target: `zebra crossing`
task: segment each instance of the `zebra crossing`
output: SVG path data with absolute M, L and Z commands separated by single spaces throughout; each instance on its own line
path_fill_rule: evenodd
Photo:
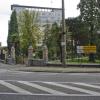
M 53 95 L 58 96 L 100 96 L 100 83 L 88 83 L 72 82 L 53 82 L 37 81 L 19 81 L 0 80 L 0 94 L 9 94 L 24 95 L 44 95 L 55 96 Z

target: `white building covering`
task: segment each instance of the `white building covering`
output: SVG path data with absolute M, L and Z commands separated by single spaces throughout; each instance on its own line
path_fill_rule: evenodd
M 48 23 L 48 24 L 52 24 L 56 22 L 57 23 L 60 25 L 62 18 L 62 9 L 58 8 L 54 8 L 42 7 L 28 6 L 16 5 L 11 5 L 11 9 L 14 10 L 16 10 L 17 13 L 21 11 L 26 9 L 31 10 L 32 10 L 38 13 L 38 19 L 37 17 L 39 24 L 44 25 Z

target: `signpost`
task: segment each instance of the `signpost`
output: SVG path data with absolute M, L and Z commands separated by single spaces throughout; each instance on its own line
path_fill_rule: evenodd
M 64 0 L 62 0 L 62 39 L 61 43 L 62 49 L 62 55 L 61 60 L 63 65 L 67 64 L 66 63 L 66 40 L 65 27 L 65 11 L 64 4 Z

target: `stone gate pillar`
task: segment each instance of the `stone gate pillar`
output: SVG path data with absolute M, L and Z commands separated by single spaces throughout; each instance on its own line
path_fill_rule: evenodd
M 13 45 L 11 48 L 11 54 L 12 64 L 13 64 L 17 63 L 15 61 L 15 47 Z
M 43 59 L 46 64 L 48 61 L 48 49 L 46 45 L 44 45 L 43 48 Z
M 28 64 L 29 66 L 32 65 L 33 53 L 33 48 L 31 44 L 28 49 Z

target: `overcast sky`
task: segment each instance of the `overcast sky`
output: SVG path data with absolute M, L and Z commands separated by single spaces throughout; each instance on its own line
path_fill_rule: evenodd
M 0 3 L 0 43 L 1 41 L 3 46 L 4 46 L 8 45 L 6 44 L 8 32 L 8 21 L 10 17 L 11 11 L 11 5 L 13 4 L 26 5 L 30 6 L 28 5 L 35 6 L 50 7 L 62 8 L 61 7 L 61 0 L 1 0 Z M 65 16 L 66 18 L 71 17 L 75 17 L 79 15 L 79 11 L 77 9 L 77 4 L 78 4 L 80 0 L 65 0 L 65 11 L 66 9 L 65 14 Z

